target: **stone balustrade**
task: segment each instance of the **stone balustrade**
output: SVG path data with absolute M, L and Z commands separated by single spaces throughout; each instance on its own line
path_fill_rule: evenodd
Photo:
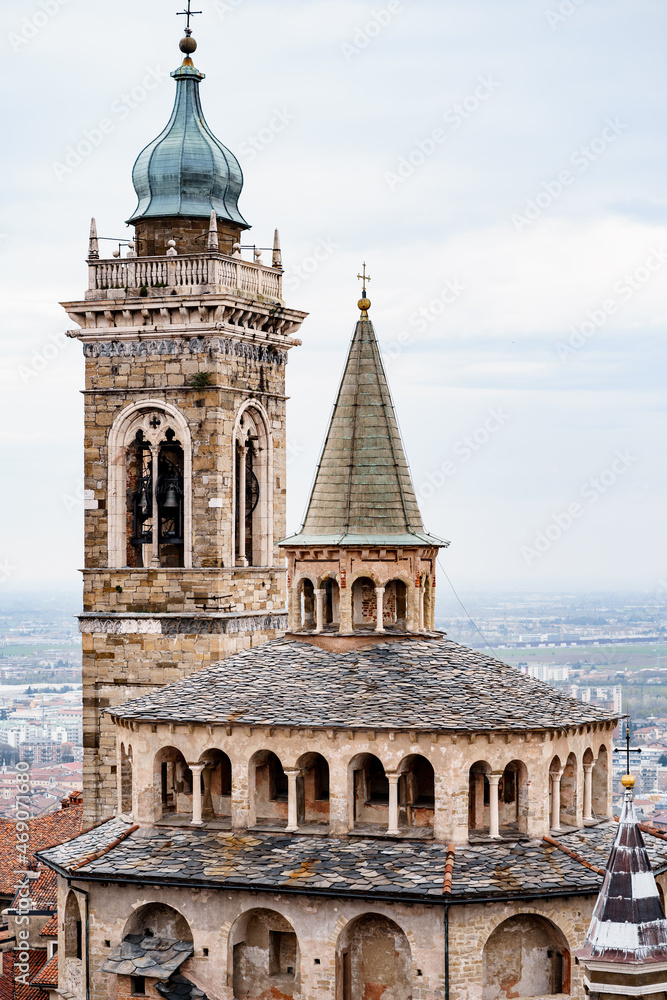
M 173 289 L 194 294 L 198 292 L 217 293 L 227 290 L 239 295 L 254 299 L 262 298 L 282 301 L 282 270 L 213 252 L 199 254 L 179 256 L 140 257 L 105 260 L 89 260 L 89 288 L 85 298 L 89 300 L 117 299 L 126 297 L 163 295 Z

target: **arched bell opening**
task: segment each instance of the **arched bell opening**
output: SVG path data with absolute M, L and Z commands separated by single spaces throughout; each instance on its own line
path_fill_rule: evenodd
M 205 765 L 201 775 L 202 820 L 206 822 L 212 821 L 228 828 L 231 824 L 232 772 L 231 762 L 227 754 L 217 749 L 212 749 L 204 753 L 200 758 L 200 763 Z
M 297 762 L 300 773 L 297 783 L 297 821 L 299 827 L 316 827 L 320 829 L 327 828 L 329 824 L 330 779 L 328 762 L 321 754 L 313 752 L 303 755 Z
M 427 758 L 417 753 L 404 758 L 399 766 L 398 797 L 399 819 L 399 829 L 409 830 L 427 836 L 432 834 L 434 823 L 435 801 L 435 775 L 433 766 Z
M 159 447 L 157 465 L 156 497 L 158 532 L 158 555 L 161 567 L 183 567 L 184 525 L 184 454 L 183 449 L 173 430 L 168 429 Z
M 269 566 L 273 557 L 273 537 L 272 533 L 273 499 L 271 474 L 272 466 L 272 446 L 267 417 L 263 412 L 260 404 L 254 401 L 243 408 L 237 419 L 234 436 L 234 563 L 240 566 Z

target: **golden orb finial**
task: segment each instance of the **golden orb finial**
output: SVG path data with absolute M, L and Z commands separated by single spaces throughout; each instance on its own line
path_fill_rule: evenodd
M 630 789 L 634 788 L 636 781 L 635 777 L 629 774 L 625 774 L 621 779 L 621 783 L 626 789 Z
M 358 307 L 362 313 L 362 317 L 367 317 L 367 312 L 371 306 L 371 301 L 367 298 L 366 291 L 366 284 L 372 279 L 366 272 L 366 264 L 364 261 L 362 273 L 357 276 L 362 282 L 362 297 L 358 302 Z
M 190 55 L 196 51 L 197 47 L 197 42 L 191 35 L 187 35 L 179 42 L 179 47 L 182 52 L 187 55 Z

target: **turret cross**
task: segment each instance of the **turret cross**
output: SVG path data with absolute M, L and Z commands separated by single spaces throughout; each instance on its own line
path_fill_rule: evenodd
M 186 32 L 191 32 L 191 26 L 190 22 L 192 17 L 199 14 L 204 13 L 201 11 L 191 11 L 191 4 L 192 0 L 187 0 L 187 10 L 182 11 L 178 12 L 177 16 L 186 16 L 187 20 L 186 28 Z
M 363 266 L 363 273 L 357 276 L 359 280 L 362 280 L 363 284 L 363 293 L 365 297 L 367 282 L 370 282 L 371 278 L 370 276 L 366 274 L 366 264 L 364 261 Z
M 630 729 L 629 724 L 630 718 L 629 714 L 625 717 L 627 721 L 626 726 L 625 740 L 626 744 L 626 774 L 630 774 L 630 753 L 642 753 L 641 748 L 631 748 L 630 745 L 631 740 L 630 735 Z M 623 752 L 621 748 L 615 748 L 614 753 Z

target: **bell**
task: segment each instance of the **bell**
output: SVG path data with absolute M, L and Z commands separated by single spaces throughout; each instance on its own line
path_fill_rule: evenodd
M 148 513 L 148 500 L 146 488 L 142 487 L 139 498 L 139 507 L 142 514 L 145 515 Z
M 163 505 L 164 509 L 171 509 L 179 507 L 179 500 L 177 491 L 173 484 L 168 486 Z

